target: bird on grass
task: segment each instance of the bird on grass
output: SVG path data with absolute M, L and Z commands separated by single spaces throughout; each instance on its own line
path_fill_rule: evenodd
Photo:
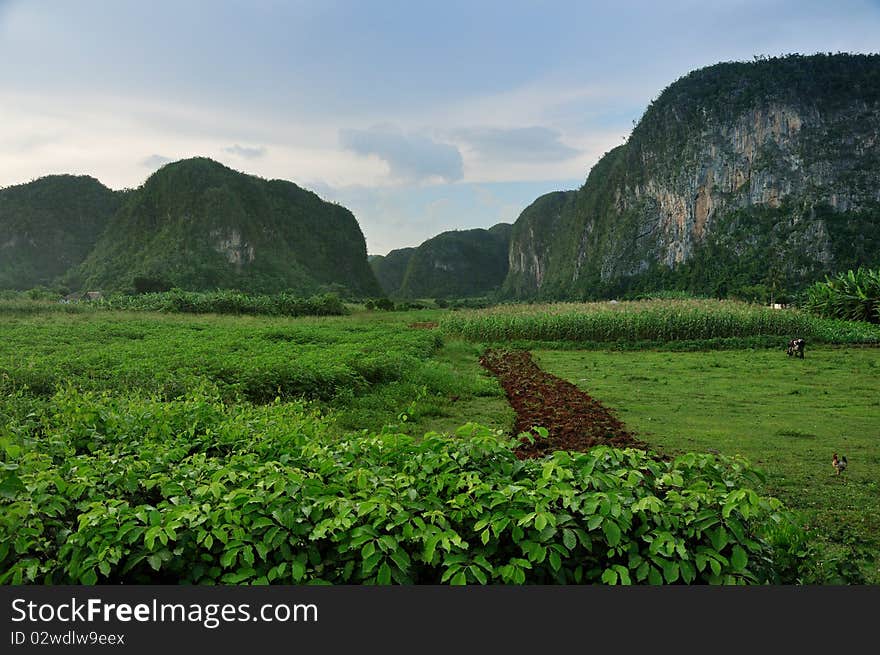
M 847 458 L 843 456 L 838 457 L 838 455 L 835 451 L 832 458 L 832 465 L 835 470 L 837 475 L 841 475 L 839 474 L 846 469 L 847 465 Z

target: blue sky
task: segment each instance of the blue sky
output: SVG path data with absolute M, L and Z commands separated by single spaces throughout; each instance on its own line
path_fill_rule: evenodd
M 540 2 L 534 1 L 407 2 L 238 0 L 194 1 L 0 0 L 0 187 L 23 182 L 48 174 L 66 172 L 93 175 L 112 188 L 136 187 L 165 162 L 196 155 L 209 156 L 239 170 L 269 178 L 287 178 L 353 210 L 374 254 L 417 243 L 441 231 L 511 222 L 540 193 L 578 187 L 601 154 L 623 142 L 646 106 L 663 88 L 693 69 L 719 62 L 790 52 L 880 52 L 880 3 L 875 0 L 797 1 Z

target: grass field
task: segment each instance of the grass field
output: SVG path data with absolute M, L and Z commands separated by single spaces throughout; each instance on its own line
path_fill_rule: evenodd
M 790 359 L 781 350 L 755 350 L 712 352 L 680 352 L 536 351 L 541 367 L 576 384 L 619 412 L 619 417 L 643 439 L 667 454 L 714 451 L 743 455 L 767 474 L 766 490 L 797 511 L 815 539 L 872 553 L 863 568 L 871 583 L 880 583 L 880 366 L 880 348 L 824 347 L 808 348 L 805 360 Z M 847 455 L 850 465 L 843 475 L 836 476 L 830 462 L 833 451 Z
M 437 330 L 412 329 L 408 324 L 436 317 L 434 313 L 421 312 L 293 319 L 284 318 L 171 315 L 116 312 L 89 312 L 68 314 L 48 313 L 0 314 L 0 395 L 21 391 L 28 397 L 47 398 L 65 384 L 81 389 L 152 395 L 165 399 L 182 398 L 204 384 L 214 385 L 225 399 L 261 403 L 305 397 L 333 413 L 341 430 L 379 429 L 390 422 L 406 433 L 458 427 L 463 416 L 479 416 L 491 427 L 507 427 L 513 421 L 498 384 L 478 366 L 479 347 L 459 341 L 445 347 Z

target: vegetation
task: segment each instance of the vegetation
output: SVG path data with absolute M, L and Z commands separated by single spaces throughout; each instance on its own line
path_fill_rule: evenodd
M 28 289 L 42 285 L 49 285 L 70 268 L 81 263 L 93 247 L 109 220 L 124 198 L 125 193 L 112 191 L 93 178 L 84 176 L 58 175 L 45 177 L 29 183 L 0 189 L 0 285 L 0 289 Z
M 0 312 L 18 315 L 34 315 L 48 313 L 81 313 L 105 310 L 146 311 L 169 313 L 178 313 L 283 316 L 322 316 L 343 315 L 349 313 L 349 309 L 336 294 L 330 293 L 304 298 L 283 293 L 271 295 L 258 295 L 229 290 L 210 292 L 188 292 L 177 289 L 167 292 L 136 295 L 118 294 L 92 299 L 86 297 L 68 299 L 48 290 L 33 289 L 26 292 L 0 292 Z
M 208 391 L 196 392 L 185 400 L 163 403 L 64 390 L 55 396 L 40 415 L 8 429 L 3 441 L 5 471 L 0 529 L 0 581 L 8 583 L 303 583 L 536 583 L 597 582 L 611 583 L 754 583 L 779 581 L 768 530 L 785 518 L 778 502 L 762 498 L 748 488 L 753 476 L 740 460 L 691 455 L 667 462 L 653 459 L 642 452 L 598 448 L 587 454 L 556 453 L 551 459 L 522 462 L 513 455 L 512 443 L 477 425 L 464 426 L 454 438 L 429 433 L 420 441 L 391 431 L 328 440 L 325 420 L 298 403 L 228 407 Z
M 181 398 L 207 382 L 218 387 L 225 399 L 243 398 L 258 403 L 272 402 L 276 397 L 330 399 L 341 395 L 365 392 L 373 385 L 399 381 L 419 373 L 422 363 L 441 345 L 439 335 L 434 331 L 394 328 L 382 323 L 339 324 L 333 317 L 307 319 L 293 325 L 284 319 L 134 314 L 114 312 L 90 312 L 48 317 L 44 315 L 23 316 L 9 315 L 2 323 L 3 340 L 0 344 L 0 394 L 26 390 L 29 395 L 48 397 L 68 383 L 87 390 L 120 389 L 155 394 L 167 399 Z
M 696 341 L 774 337 L 774 344 L 797 336 L 824 343 L 880 343 L 880 329 L 868 324 L 821 318 L 799 311 L 774 309 L 732 301 L 699 300 L 679 301 L 654 300 L 637 302 L 506 306 L 476 312 L 448 315 L 440 322 L 444 333 L 482 342 L 523 341 L 618 342 L 644 345 L 680 341 Z
M 840 274 L 832 278 L 826 277 L 826 281 L 816 283 L 805 291 L 804 309 L 821 316 L 831 317 L 854 321 L 863 321 L 880 324 L 880 270 L 859 269 L 855 271 L 851 270 L 844 274 Z
M 723 455 L 686 453 L 708 449 L 710 438 L 735 420 L 693 431 L 663 430 L 661 440 L 640 424 L 632 426 L 664 455 L 604 448 L 525 461 L 514 456 L 510 413 L 498 384 L 476 365 L 483 345 L 443 338 L 437 329 L 413 329 L 468 316 L 464 312 L 362 312 L 342 317 L 285 318 L 136 313 L 82 308 L 78 313 L 0 311 L 0 577 L 6 583 L 264 582 L 471 583 L 770 583 L 856 581 L 864 567 L 846 565 L 856 548 L 873 549 L 870 526 L 849 547 L 823 526 L 821 549 L 773 496 L 778 494 L 804 511 L 795 498 L 804 479 L 793 477 L 787 488 L 773 466 L 766 482 L 738 454 L 766 463 L 754 450 L 713 444 Z M 640 303 L 655 312 L 721 311 L 729 302 L 662 301 Z M 805 432 L 793 412 L 767 429 Z M 665 438 L 698 432 L 708 436 L 694 447 Z M 872 427 L 829 414 L 826 420 L 870 434 Z M 547 308 L 546 316 L 569 316 L 573 307 Z M 853 363 L 825 361 L 816 381 L 832 363 L 839 373 Z M 554 371 L 553 353 L 540 353 L 541 362 Z M 562 362 L 582 362 L 578 355 L 559 351 Z M 816 508 L 833 505 L 827 496 L 815 494 Z M 847 448 L 853 462 L 867 456 L 857 448 Z M 853 393 L 853 411 L 870 420 Z M 610 365 L 603 379 L 615 382 L 618 372 Z M 825 326 L 839 322 L 807 317 Z M 733 307 L 745 316 L 755 308 Z M 529 438 L 545 438 L 540 427 Z M 631 407 L 615 397 L 612 406 Z
M 380 294 L 380 288 L 367 262 L 364 236 L 351 212 L 287 181 L 267 180 L 239 173 L 206 158 L 193 158 L 164 166 L 135 191 L 113 192 L 91 177 L 51 176 L 27 184 L 0 190 L 0 233 L 7 235 L 0 243 L 0 289 L 28 289 L 40 285 L 87 291 L 142 293 L 168 291 L 175 287 L 191 291 L 237 289 L 260 294 L 286 293 L 304 296 L 332 291 L 357 298 Z
M 233 291 L 199 292 L 187 292 L 177 289 L 166 293 L 149 293 L 135 296 L 118 294 L 93 302 L 101 308 L 141 311 L 154 311 L 174 313 L 206 313 L 244 315 L 289 316 L 318 316 L 341 315 L 348 313 L 345 305 L 336 294 L 326 294 L 303 298 L 283 293 L 272 295 L 256 295 Z

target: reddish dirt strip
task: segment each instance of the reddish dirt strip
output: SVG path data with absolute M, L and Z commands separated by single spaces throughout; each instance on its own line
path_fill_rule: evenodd
M 496 350 L 490 349 L 480 358 L 480 364 L 498 378 L 517 417 L 515 427 L 516 434 L 529 431 L 535 426 L 545 427 L 550 435 L 545 439 L 537 439 L 533 445 L 524 440 L 516 453 L 521 459 L 545 456 L 557 450 L 585 451 L 597 445 L 606 445 L 618 448 L 633 447 L 647 449 L 647 445 L 635 438 L 607 408 L 571 383 L 543 371 L 534 362 L 529 352 Z

